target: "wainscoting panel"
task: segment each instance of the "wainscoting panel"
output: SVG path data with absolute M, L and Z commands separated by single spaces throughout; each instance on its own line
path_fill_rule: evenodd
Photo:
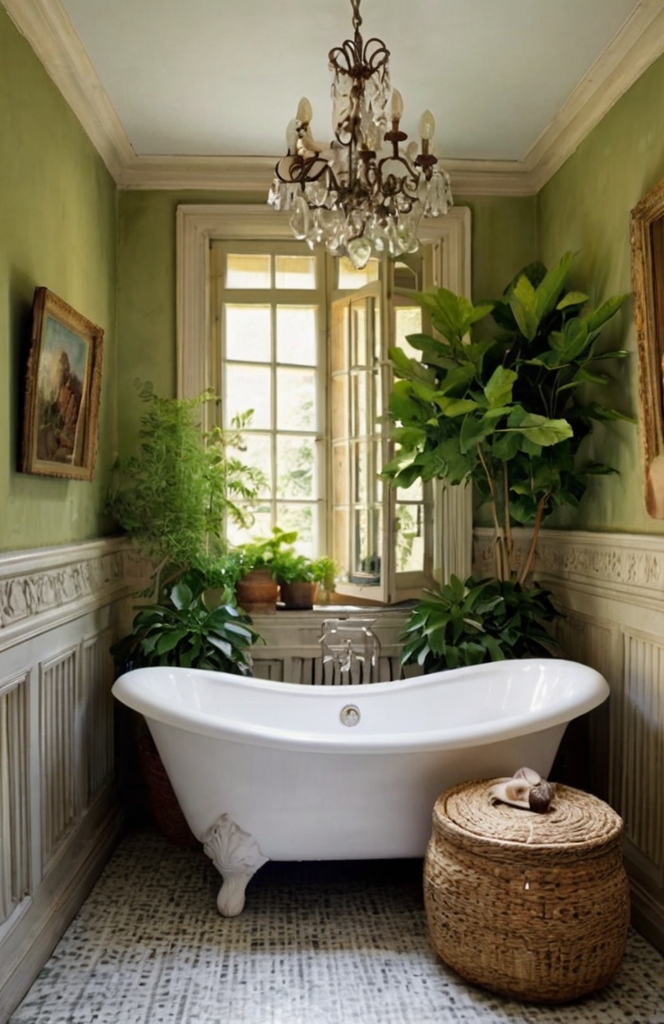
M 662 798 L 661 782 L 664 778 L 664 649 L 659 638 L 626 632 L 625 637 L 625 671 L 621 714 L 622 740 L 620 806 L 624 819 L 627 838 L 634 847 L 633 856 L 638 855 L 641 867 L 660 889 L 664 881 L 664 802 Z
M 110 685 L 113 679 L 114 669 L 109 649 L 115 638 L 111 630 L 105 630 L 97 636 L 85 640 L 82 646 L 82 681 L 87 690 L 87 697 L 82 706 L 83 743 L 82 760 L 85 766 L 83 782 L 83 807 L 88 808 L 102 790 L 112 783 L 114 768 L 113 702 Z
M 29 896 L 30 888 L 29 799 L 27 699 L 29 675 L 23 675 L 0 682 L 0 939 L 11 918 Z
M 102 540 L 69 547 L 0 555 L 0 1024 L 4 1023 L 29 987 L 99 874 L 119 833 L 122 820 L 113 785 L 114 771 L 113 713 L 110 689 L 114 675 L 108 647 L 126 626 L 130 616 L 130 594 L 135 586 L 134 563 L 122 541 Z
M 79 672 L 78 649 L 74 648 L 40 664 L 40 724 L 41 754 L 41 837 L 42 871 L 46 872 L 48 864 L 76 820 L 80 804 L 77 798 L 77 784 L 76 773 L 80 760 L 76 740 L 76 727 L 79 710 L 78 679 Z
M 606 704 L 589 715 L 580 740 L 590 746 L 590 788 L 613 805 L 625 822 L 625 860 L 631 884 L 634 924 L 664 952 L 664 707 L 664 536 L 608 534 L 548 530 L 541 533 L 535 577 L 554 592 L 565 617 L 555 627 L 565 655 L 596 668 L 608 680 L 612 694 Z M 475 531 L 475 566 L 482 573 L 491 572 L 491 532 L 480 528 Z M 528 532 L 517 530 L 515 539 L 522 554 L 527 550 Z

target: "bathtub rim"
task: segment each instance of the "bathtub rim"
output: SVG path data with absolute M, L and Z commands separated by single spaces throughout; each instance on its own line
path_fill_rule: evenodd
M 343 732 L 313 735 L 301 731 L 254 725 L 236 720 L 229 722 L 189 708 L 186 713 L 145 698 L 138 690 L 137 681 L 156 671 L 174 672 L 203 677 L 218 676 L 225 683 L 237 688 L 248 685 L 260 690 L 288 694 L 291 699 L 310 697 L 314 690 L 318 699 L 338 701 L 339 711 L 345 704 L 377 699 L 388 690 L 403 689 L 454 682 L 479 671 L 512 664 L 514 660 L 461 668 L 453 671 L 454 679 L 439 679 L 453 672 L 438 673 L 379 683 L 359 685 L 314 686 L 169 666 L 131 670 L 118 678 L 111 689 L 114 697 L 145 717 L 185 732 L 213 737 L 228 742 L 311 752 L 349 754 L 412 753 L 423 751 L 459 749 L 507 740 L 544 731 L 565 724 L 599 706 L 609 697 L 610 689 L 604 677 L 594 669 L 566 659 L 517 659 L 522 666 L 540 666 L 552 661 L 559 666 L 568 665 L 583 675 L 585 695 L 575 703 L 559 701 L 539 711 L 464 725 L 451 730 L 442 729 L 417 732 L 367 734 L 343 727 Z

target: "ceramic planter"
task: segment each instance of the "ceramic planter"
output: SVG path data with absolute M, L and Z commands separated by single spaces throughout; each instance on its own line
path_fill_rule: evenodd
M 279 593 L 279 586 L 266 569 L 255 569 L 237 582 L 236 589 L 238 605 L 250 615 L 261 614 L 272 614 L 276 612 L 276 604 Z

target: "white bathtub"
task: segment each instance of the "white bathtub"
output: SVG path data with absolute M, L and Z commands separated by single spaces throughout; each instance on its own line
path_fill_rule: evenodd
M 187 820 L 225 879 L 217 905 L 229 917 L 243 909 L 246 881 L 268 859 L 287 860 L 421 857 L 428 841 L 432 807 L 438 795 L 450 785 L 473 778 L 507 776 L 526 765 L 547 777 L 567 722 L 605 701 L 609 691 L 604 678 L 590 668 L 568 661 L 536 659 L 495 663 L 398 681 L 361 686 L 304 686 L 181 668 L 144 668 L 121 675 L 112 688 L 115 697 L 145 716 Z

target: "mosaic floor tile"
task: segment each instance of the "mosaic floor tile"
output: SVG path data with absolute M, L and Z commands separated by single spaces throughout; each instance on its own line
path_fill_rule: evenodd
M 267 864 L 249 884 L 245 912 L 236 919 L 222 919 L 214 906 L 220 878 L 202 851 L 178 849 L 149 831 L 127 835 L 20 1007 L 14 1013 L 9 1024 L 479 1024 L 664 1024 L 664 959 L 640 936 L 631 932 L 624 961 L 613 983 L 601 992 L 578 1003 L 555 1008 L 518 1004 L 469 987 L 437 960 L 428 945 L 421 890 L 421 864 L 414 862 Z

